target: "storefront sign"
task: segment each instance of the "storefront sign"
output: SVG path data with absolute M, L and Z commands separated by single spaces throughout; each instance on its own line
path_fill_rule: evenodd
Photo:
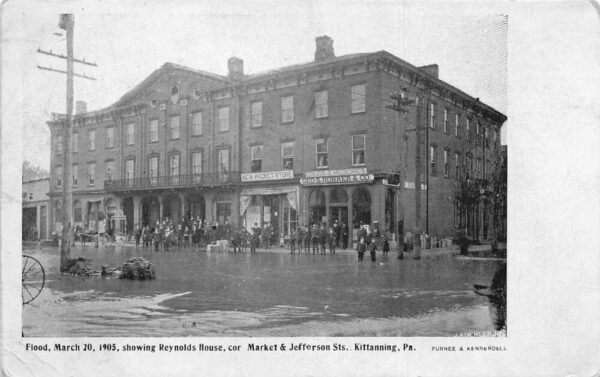
M 355 175 L 333 176 L 304 178 L 300 179 L 300 184 L 309 186 L 314 185 L 324 185 L 347 184 L 370 183 L 374 181 L 374 175 L 370 174 L 357 174 Z
M 323 177 L 336 176 L 363 175 L 367 174 L 367 168 L 352 168 L 350 169 L 328 170 L 319 170 L 306 172 L 305 175 L 306 178 Z
M 294 178 L 293 170 L 284 170 L 282 171 L 261 172 L 253 173 L 247 173 L 241 174 L 241 178 L 242 182 L 260 181 L 271 180 L 276 180 L 289 179 Z

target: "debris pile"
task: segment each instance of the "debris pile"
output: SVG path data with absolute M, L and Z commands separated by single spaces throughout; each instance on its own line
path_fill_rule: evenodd
M 92 266 L 87 263 L 90 260 L 82 257 L 77 258 L 70 258 L 67 263 L 66 271 L 70 274 L 79 276 L 84 277 L 88 277 L 95 274 L 96 272 Z
M 138 280 L 148 280 L 155 279 L 156 275 L 154 266 L 150 262 L 145 259 L 141 257 L 134 257 L 127 260 L 123 265 L 121 272 L 120 279 Z

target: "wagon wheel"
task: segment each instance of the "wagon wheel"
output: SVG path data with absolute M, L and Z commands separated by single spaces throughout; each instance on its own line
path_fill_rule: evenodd
M 45 272 L 43 267 L 37 259 L 27 255 L 23 255 L 22 260 L 23 264 L 22 271 L 22 296 L 23 304 L 27 304 L 34 300 L 41 292 L 44 286 L 45 280 Z

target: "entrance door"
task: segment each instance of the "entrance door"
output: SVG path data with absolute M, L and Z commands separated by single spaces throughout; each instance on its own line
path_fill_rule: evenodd
M 339 225 L 341 226 L 342 223 L 348 224 L 348 210 L 347 206 L 343 206 L 345 207 L 330 207 L 331 222 L 331 226 L 337 219 Z

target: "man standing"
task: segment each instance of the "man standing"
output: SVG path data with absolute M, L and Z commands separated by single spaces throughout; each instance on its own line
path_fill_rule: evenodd
M 135 235 L 135 239 L 136 247 L 137 249 L 140 243 L 140 240 L 142 236 L 142 231 L 139 224 L 136 226 Z
M 259 228 L 257 223 L 255 223 L 253 228 L 252 229 L 251 251 L 251 253 L 256 253 L 256 247 L 257 249 L 259 243 L 261 230 Z
M 358 259 L 359 262 L 362 262 L 364 257 L 365 251 L 366 253 L 367 246 L 365 243 L 365 239 L 360 237 L 359 242 L 357 245 Z
M 343 249 L 347 249 L 348 247 L 348 242 L 349 230 L 347 224 L 346 224 L 343 222 L 342 221 L 341 231 L 342 245 Z
M 338 247 L 340 246 L 341 230 L 341 228 L 339 224 L 337 219 L 336 219 L 333 225 L 333 229 L 335 246 Z

